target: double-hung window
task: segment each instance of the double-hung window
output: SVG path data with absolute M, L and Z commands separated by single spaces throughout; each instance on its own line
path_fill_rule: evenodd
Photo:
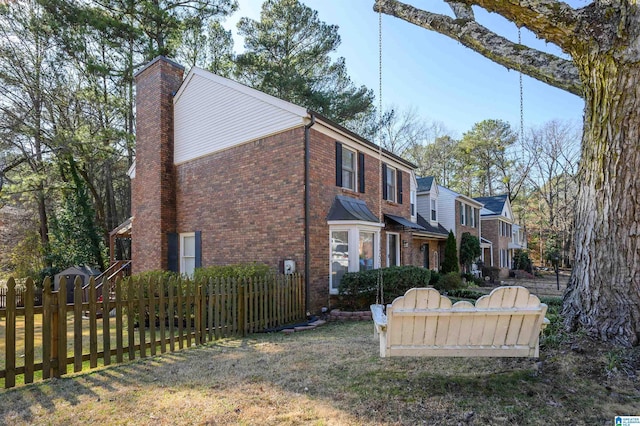
M 431 220 L 431 221 L 436 222 L 437 220 L 437 202 L 435 199 L 431 198 L 430 202 Z
M 460 203 L 460 224 L 462 225 L 466 225 L 467 221 L 466 214 L 466 205 L 462 203 Z
M 365 154 L 352 149 L 341 143 L 336 141 L 335 145 L 336 149 L 335 163 L 336 167 L 336 186 L 356 192 L 365 193 Z
M 411 215 L 412 217 L 416 217 L 416 205 L 417 199 L 416 201 L 417 194 L 416 196 L 416 191 L 412 190 L 410 194 L 411 200 L 411 206 L 410 204 L 411 210 Z
M 397 189 L 396 184 L 396 169 L 386 165 L 385 172 L 385 184 L 386 192 L 385 190 L 386 195 L 385 199 L 389 201 L 396 202 L 396 193 Z
M 353 191 L 357 190 L 356 189 L 356 159 L 357 157 L 356 152 L 349 149 L 343 146 L 342 149 L 342 186 Z
M 191 277 L 195 269 L 202 266 L 202 231 L 193 231 L 195 232 L 177 233 L 167 233 L 167 270 L 179 273 L 183 275 Z
M 182 233 L 180 236 L 180 273 L 185 276 L 192 277 L 196 264 L 196 240 L 195 233 Z

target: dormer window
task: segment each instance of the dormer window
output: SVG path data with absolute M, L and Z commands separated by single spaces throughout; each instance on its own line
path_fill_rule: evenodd
M 416 196 L 416 191 L 414 191 L 412 190 L 410 195 L 411 197 L 411 215 L 412 217 L 416 217 Z
M 431 221 L 436 222 L 437 220 L 437 202 L 436 200 L 432 198 L 430 201 Z

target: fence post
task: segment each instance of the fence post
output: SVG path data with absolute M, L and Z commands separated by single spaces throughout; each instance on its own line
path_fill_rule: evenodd
M 50 378 L 51 372 L 51 357 L 52 351 L 51 344 L 51 340 L 47 341 L 47 336 L 51 336 L 52 332 L 52 309 L 53 303 L 50 277 L 46 277 L 43 283 L 42 305 L 43 309 L 42 326 L 42 344 L 43 342 L 42 357 L 43 364 L 42 373 L 42 378 L 46 379 Z
M 5 361 L 6 366 L 5 367 L 5 388 L 11 388 L 15 386 L 15 367 L 16 359 L 15 355 L 16 349 L 16 301 L 15 282 L 13 278 L 10 278 L 7 283 L 6 312 Z
M 202 343 L 201 340 L 201 314 L 202 310 L 201 301 L 201 287 L 198 283 L 194 282 L 194 316 L 195 326 L 194 335 L 195 345 L 198 346 Z
M 34 297 L 35 299 L 34 282 L 30 277 L 26 282 L 25 297 L 24 299 L 25 315 L 24 319 L 25 323 L 25 350 L 24 365 L 25 369 L 24 378 L 24 383 L 32 383 L 34 378 L 34 341 L 35 337 L 34 310 Z
M 59 371 L 58 348 L 58 333 L 59 329 L 58 325 L 59 319 L 58 320 L 59 311 L 58 307 L 60 291 L 55 291 L 51 293 L 51 321 L 50 325 L 51 333 L 51 342 L 50 346 L 51 350 L 51 359 L 50 364 L 51 372 L 50 377 L 60 377 Z M 66 279 L 61 277 L 60 282 Z
M 238 300 L 237 304 L 238 308 L 238 318 L 240 333 L 242 337 L 246 336 L 245 300 L 245 289 L 246 279 L 244 278 L 236 282 L 238 283 L 236 286 L 238 290 L 237 293 Z
M 65 277 L 60 277 L 60 285 L 57 298 L 57 310 L 58 314 L 57 319 L 57 367 L 58 377 L 67 373 L 67 286 L 71 283 L 67 283 Z

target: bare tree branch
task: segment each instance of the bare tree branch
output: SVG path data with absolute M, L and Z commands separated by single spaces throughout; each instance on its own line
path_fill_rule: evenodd
M 467 5 L 460 1 L 456 0 L 445 0 L 449 5 L 457 19 L 475 19 L 475 17 L 471 6 Z
M 374 7 L 375 11 L 394 16 L 427 29 L 432 30 L 458 41 L 465 46 L 481 54 L 489 59 L 510 69 L 516 70 L 543 82 L 582 97 L 582 86 L 577 69 L 572 61 L 568 60 L 515 43 L 489 30 L 472 19 L 454 19 L 448 16 L 422 10 L 395 0 L 376 0 Z M 456 4 L 462 1 L 451 2 L 454 13 L 458 13 L 462 16 L 469 16 Z M 465 1 L 465 3 L 480 3 L 478 2 Z
M 481 7 L 490 12 L 494 12 L 515 23 L 518 27 L 525 26 L 539 37 L 560 46 L 563 50 L 568 51 L 575 40 L 573 36 L 580 19 L 578 11 L 562 1 L 554 0 L 456 0 L 469 6 L 476 5 Z

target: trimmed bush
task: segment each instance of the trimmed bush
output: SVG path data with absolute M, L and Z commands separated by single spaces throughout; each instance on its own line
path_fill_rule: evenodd
M 455 289 L 447 292 L 447 296 L 455 298 L 476 300 L 486 294 L 481 292 L 468 289 Z
M 459 273 L 455 272 L 450 272 L 443 275 L 439 281 L 437 289 L 441 291 L 448 291 L 463 288 L 463 284 L 462 279 Z
M 396 266 L 377 270 L 372 270 L 346 273 L 342 278 L 339 290 L 340 298 L 346 308 L 355 310 L 368 309 L 370 305 L 376 302 L 376 295 L 378 287 L 379 274 L 381 274 L 385 303 L 391 303 L 395 298 L 403 295 L 408 289 L 416 287 L 429 287 L 432 272 L 428 269 L 414 266 Z
M 169 271 L 161 270 L 152 270 L 148 271 L 142 272 L 132 275 L 132 279 L 136 281 L 142 280 L 146 282 L 153 279 L 155 283 L 161 281 L 167 283 L 170 278 L 176 278 L 180 275 L 178 273 Z
M 436 271 L 431 271 L 431 278 L 429 284 L 429 286 L 436 288 L 439 288 L 438 285 L 439 282 L 442 276 L 442 275 L 440 272 Z
M 272 268 L 265 264 L 253 263 L 248 264 L 222 265 L 216 266 L 212 266 L 200 268 L 196 268 L 194 272 L 194 280 L 198 281 L 203 279 L 218 278 L 235 278 L 244 279 L 262 277 L 274 274 L 275 272 Z

